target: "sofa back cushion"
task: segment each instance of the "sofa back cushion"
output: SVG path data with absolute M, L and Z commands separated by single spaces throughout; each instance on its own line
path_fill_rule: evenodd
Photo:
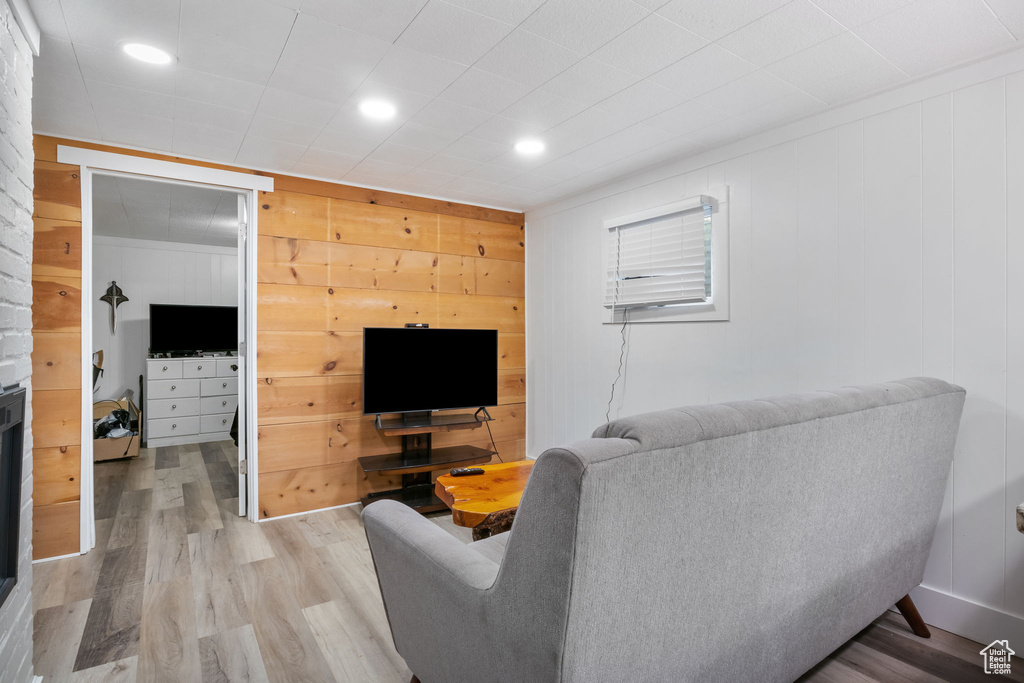
M 559 449 L 552 457 L 578 457 L 583 471 L 561 494 L 578 501 L 573 537 L 570 588 L 561 670 L 565 680 L 792 680 L 855 634 L 920 582 L 943 498 L 964 398 L 964 390 L 938 380 L 919 378 L 878 385 L 660 412 L 615 421 L 595 432 L 596 438 Z M 629 449 L 599 447 L 608 437 L 633 444 Z

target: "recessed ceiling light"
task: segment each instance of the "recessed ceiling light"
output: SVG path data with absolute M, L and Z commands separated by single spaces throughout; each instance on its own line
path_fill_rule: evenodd
M 148 45 L 136 43 L 130 43 L 123 46 L 124 52 L 130 56 L 141 61 L 152 64 L 167 64 L 173 61 L 173 56 L 162 50 Z
M 514 147 L 515 151 L 522 154 L 529 155 L 535 155 L 545 151 L 545 144 L 541 140 L 535 139 L 525 139 L 517 142 Z
M 382 100 L 371 99 L 362 101 L 359 105 L 360 112 L 369 118 L 380 120 L 386 120 L 395 116 L 396 112 L 396 108 L 391 104 Z

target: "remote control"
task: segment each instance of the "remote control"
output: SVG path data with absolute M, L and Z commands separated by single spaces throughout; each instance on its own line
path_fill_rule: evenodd
M 483 474 L 484 472 L 483 468 L 474 467 L 468 467 L 466 468 L 455 468 L 450 471 L 451 476 L 467 476 Z

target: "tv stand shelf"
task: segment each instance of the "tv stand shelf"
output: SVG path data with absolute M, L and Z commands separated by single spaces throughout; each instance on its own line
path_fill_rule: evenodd
M 496 452 L 471 445 L 459 445 L 433 449 L 430 436 L 435 433 L 478 428 L 493 418 L 482 408 L 474 414 L 453 414 L 437 415 L 427 412 L 405 414 L 401 418 L 383 419 L 378 415 L 374 423 L 376 428 L 384 436 L 402 436 L 402 452 L 357 458 L 363 472 L 387 475 L 401 475 L 402 488 L 368 494 L 360 500 L 363 505 L 385 498 L 399 501 L 423 513 L 446 509 L 444 503 L 434 495 L 431 472 L 464 466 L 489 463 Z

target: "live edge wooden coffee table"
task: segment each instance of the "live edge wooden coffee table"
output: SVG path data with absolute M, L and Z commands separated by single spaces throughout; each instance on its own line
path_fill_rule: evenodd
M 455 477 L 448 474 L 437 477 L 434 493 L 452 510 L 452 519 L 456 525 L 472 528 L 474 542 L 510 529 L 533 465 L 533 460 L 521 461 L 480 466 L 485 474 Z

